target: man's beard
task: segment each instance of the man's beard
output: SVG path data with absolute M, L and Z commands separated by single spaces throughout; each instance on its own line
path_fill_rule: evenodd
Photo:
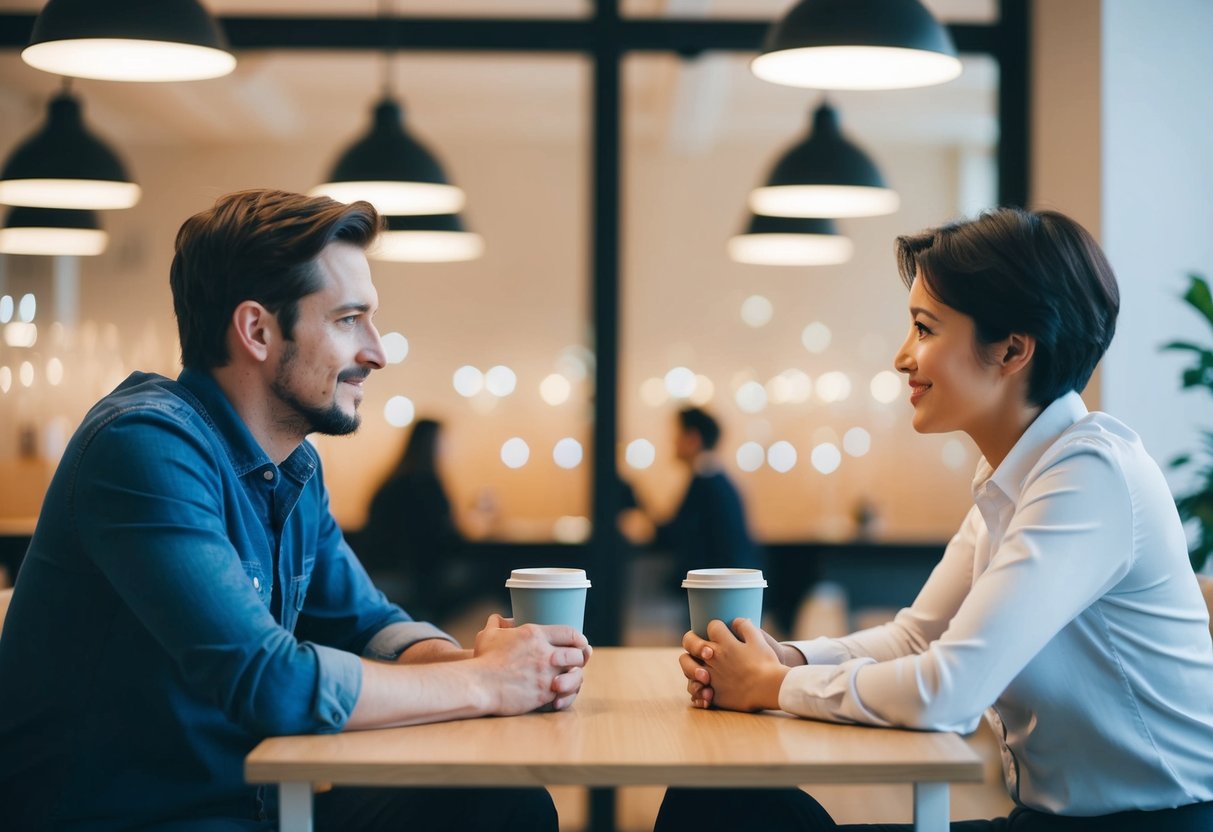
M 314 433 L 337 436 L 351 434 L 360 426 L 361 418 L 358 413 L 348 414 L 341 409 L 335 399 L 327 406 L 314 406 L 301 401 L 289 386 L 289 375 L 297 355 L 297 348 L 294 343 L 288 342 L 271 387 L 279 400 L 290 408 L 291 414 L 285 416 L 280 422 L 305 434 Z M 338 385 L 350 377 L 366 377 L 370 373 L 362 367 L 341 372 L 337 380 Z

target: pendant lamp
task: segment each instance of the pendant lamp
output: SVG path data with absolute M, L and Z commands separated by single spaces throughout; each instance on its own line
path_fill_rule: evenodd
M 827 217 L 857 217 L 890 214 L 899 208 L 898 194 L 887 186 L 879 170 L 866 153 L 841 134 L 835 108 L 824 102 L 814 111 L 810 134 L 788 149 L 774 166 L 765 186 L 757 188 L 750 194 L 749 207 L 756 214 L 772 216 Z
M 328 181 L 312 190 L 314 196 L 327 196 L 341 202 L 364 200 L 372 203 L 379 212 L 386 215 L 453 214 L 462 209 L 466 198 L 462 189 L 449 184 L 439 162 L 427 148 L 410 135 L 404 126 L 402 106 L 388 93 L 375 107 L 371 129 L 339 158 Z
M 228 75 L 237 62 L 217 21 L 195 0 L 49 0 L 34 22 L 29 46 L 21 52 L 23 60 L 32 67 L 60 75 L 114 81 L 181 81 L 213 78 Z
M 99 210 L 129 208 L 138 202 L 142 192 L 113 151 L 87 129 L 83 121 L 80 101 L 66 88 L 49 103 L 47 120 L 40 130 L 15 149 L 0 170 L 0 203 L 37 207 Z
M 728 253 L 733 260 L 746 264 L 797 266 L 835 265 L 848 261 L 853 254 L 853 244 L 850 239 L 839 234 L 833 221 L 825 218 L 778 217 L 753 214 L 744 232 L 731 238 L 727 244 Z
M 100 226 L 96 213 L 92 211 L 25 207 L 11 208 L 0 232 L 0 254 L 95 256 L 103 252 L 108 242 L 108 235 Z
M 962 68 L 948 30 L 917 0 L 801 0 L 769 30 L 762 53 L 750 65 L 755 76 L 774 83 L 806 88 L 868 90 L 909 88 L 943 83 L 960 76 Z
M 484 241 L 480 235 L 466 230 L 459 215 L 453 214 L 433 215 L 386 216 L 387 229 L 380 234 L 369 254 L 376 260 L 406 262 L 450 262 L 476 259 L 484 253 Z

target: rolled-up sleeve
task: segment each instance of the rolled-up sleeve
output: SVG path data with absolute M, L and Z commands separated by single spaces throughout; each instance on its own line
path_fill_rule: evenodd
M 410 646 L 421 641 L 433 639 L 442 639 L 458 646 L 458 641 L 435 626 L 427 622 L 408 621 L 391 624 L 375 635 L 368 643 L 361 654 L 367 658 L 383 661 L 395 661 Z

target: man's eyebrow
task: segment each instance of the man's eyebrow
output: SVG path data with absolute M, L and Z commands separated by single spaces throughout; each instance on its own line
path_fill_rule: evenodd
M 371 307 L 368 303 L 346 303 L 334 308 L 330 311 L 330 315 L 339 315 L 351 312 L 358 312 L 365 313 L 370 311 Z
M 940 318 L 922 307 L 911 307 L 910 310 L 912 316 L 920 315 L 920 314 L 933 320 L 934 321 L 939 322 Z

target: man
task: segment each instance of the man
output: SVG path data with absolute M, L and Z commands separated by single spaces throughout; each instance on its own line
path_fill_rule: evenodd
M 726 475 L 715 450 L 722 431 L 715 419 L 701 408 L 690 407 L 679 410 L 675 450 L 676 457 L 691 470 L 691 480 L 677 512 L 668 522 L 657 526 L 655 543 L 657 547 L 673 550 L 679 579 L 689 568 L 742 567 L 761 568 L 760 552 L 751 539 L 746 524 L 743 504 L 736 488 Z
M 182 225 L 170 277 L 185 369 L 176 381 L 136 372 L 92 409 L 70 443 L 47 493 L 0 641 L 0 829 L 273 829 L 277 795 L 243 783 L 243 758 L 260 739 L 271 735 L 328 732 L 567 707 L 576 695 L 590 650 L 582 635 L 561 627 L 520 627 L 493 615 L 470 651 L 430 624 L 414 621 L 375 589 L 332 518 L 316 452 L 305 440 L 308 433 L 347 434 L 357 429 L 364 381 L 386 362 L 373 319 L 378 303 L 364 251 L 377 235 L 381 219 L 370 206 L 264 190 L 233 193 Z M 556 829 L 553 803 L 543 790 L 337 790 L 316 800 L 317 828 L 384 829 L 479 828 Z

